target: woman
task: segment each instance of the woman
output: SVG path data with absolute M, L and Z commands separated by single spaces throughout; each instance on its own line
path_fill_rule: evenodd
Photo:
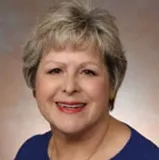
M 24 64 L 23 68 L 24 76 L 29 87 L 33 90 L 33 94 L 36 100 L 41 113 L 50 124 L 51 131 L 44 134 L 35 136 L 26 141 L 20 149 L 15 159 L 16 160 L 100 160 L 153 160 L 159 160 L 159 151 L 158 147 L 137 132 L 129 126 L 113 118 L 109 113 L 113 108 L 117 92 L 123 80 L 127 66 L 127 62 L 119 37 L 117 28 L 114 22 L 114 17 L 109 14 L 107 10 L 92 9 L 77 1 L 63 3 L 53 7 L 36 28 L 32 36 L 28 41 L 24 49 Z

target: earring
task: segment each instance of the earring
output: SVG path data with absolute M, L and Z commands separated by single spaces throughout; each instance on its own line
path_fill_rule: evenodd
M 113 110 L 114 106 L 114 96 L 115 98 L 114 92 L 111 91 L 109 99 L 109 109 L 110 111 Z
M 111 102 L 114 98 L 114 92 L 112 91 L 111 90 L 109 99 Z

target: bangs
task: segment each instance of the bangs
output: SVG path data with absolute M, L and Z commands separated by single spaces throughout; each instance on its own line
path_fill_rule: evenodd
M 50 31 L 46 37 L 45 35 L 45 41 L 43 38 L 43 46 L 42 44 L 44 51 L 43 49 L 43 54 L 47 54 L 50 50 L 54 50 L 58 51 L 63 50 L 69 47 L 70 48 L 73 50 L 84 50 L 88 48 L 92 48 L 91 49 L 96 52 L 97 50 L 99 53 L 99 43 L 97 39 L 98 39 L 95 33 L 96 32 L 81 29 L 81 30 L 74 29 L 70 29 L 68 26 L 69 29 L 68 29 L 64 27 L 63 28 L 59 28 L 56 30 L 55 31 L 53 30 Z

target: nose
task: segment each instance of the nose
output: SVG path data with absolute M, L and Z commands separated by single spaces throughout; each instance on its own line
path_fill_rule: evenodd
M 63 81 L 62 91 L 68 94 L 69 95 L 71 95 L 77 92 L 79 92 L 79 85 L 77 79 L 78 78 L 73 75 L 68 75 L 66 76 L 65 77 Z

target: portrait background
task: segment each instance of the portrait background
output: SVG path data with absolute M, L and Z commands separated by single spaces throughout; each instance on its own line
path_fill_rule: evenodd
M 135 0 L 131 1 L 123 0 L 93 0 L 93 4 L 109 10 L 117 19 L 117 23 L 128 61 L 128 68 L 125 79 L 122 86 L 119 91 L 115 105 L 115 109 L 111 114 L 132 126 L 159 146 L 159 0 Z M 40 114 L 36 106 L 31 90 L 27 88 L 22 73 L 22 63 L 21 59 L 22 53 L 22 47 L 32 28 L 36 23 L 39 16 L 46 12 L 49 6 L 53 5 L 54 0 L 1 0 L 0 3 L 0 160 L 12 160 L 21 144 L 28 138 L 36 134 L 45 132 L 49 129 L 49 125 Z

